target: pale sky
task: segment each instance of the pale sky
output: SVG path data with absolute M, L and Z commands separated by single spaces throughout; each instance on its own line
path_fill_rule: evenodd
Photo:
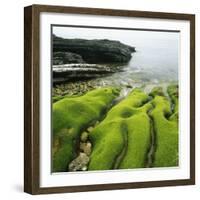
M 156 45 L 162 45 L 165 47 L 173 45 L 176 50 L 178 47 L 179 32 L 161 32 L 149 31 L 127 30 L 105 29 L 86 28 L 68 27 L 60 27 L 54 26 L 53 29 L 53 34 L 54 34 L 61 37 L 71 39 L 69 38 L 94 39 L 103 39 L 118 40 L 125 44 L 132 45 L 136 47 L 143 47 L 143 43 L 146 46 L 151 45 L 149 46 Z

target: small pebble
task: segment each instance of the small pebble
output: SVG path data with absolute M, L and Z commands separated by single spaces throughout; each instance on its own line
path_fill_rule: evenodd
M 90 142 L 86 142 L 88 143 L 80 143 L 80 150 L 82 150 L 85 154 L 89 156 L 91 153 L 91 148 L 92 146 Z
M 87 167 L 85 166 L 80 170 L 85 171 L 87 170 Z
M 81 140 L 82 142 L 86 142 L 88 138 L 88 133 L 86 131 L 82 133 L 81 136 Z
M 86 130 L 89 132 L 90 132 L 95 128 L 91 126 Z

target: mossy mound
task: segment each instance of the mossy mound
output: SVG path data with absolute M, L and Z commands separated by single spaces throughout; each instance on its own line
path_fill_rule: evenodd
M 126 168 L 124 169 L 132 168 L 145 167 L 146 157 L 150 144 L 150 120 L 147 114 L 147 111 L 152 108 L 150 104 L 145 104 L 149 99 L 148 95 L 147 95 L 138 89 L 134 89 L 125 100 L 122 101 L 111 109 L 108 113 L 106 118 L 91 132 L 89 136 L 91 141 L 93 145 L 93 149 L 88 169 L 91 170 L 104 170 L 116 168 Z
M 153 120 L 154 128 L 154 132 L 156 140 L 156 149 L 154 153 L 154 156 L 153 167 L 166 167 L 177 166 L 178 164 L 178 122 L 175 118 L 171 119 L 170 117 L 172 114 L 171 107 L 169 99 L 164 96 L 159 92 L 158 94 L 154 93 L 154 98 L 152 101 L 154 108 L 151 113 L 152 118 Z M 173 91 L 171 94 L 172 86 L 168 87 L 168 91 L 170 96 L 174 94 Z M 177 103 L 178 105 L 178 100 Z
M 158 96 L 164 96 L 163 88 L 161 87 L 154 87 L 149 94 L 149 96 L 153 97 Z
M 148 152 L 150 148 L 151 142 L 151 122 L 149 117 L 147 113 L 151 108 L 151 104 L 146 104 L 140 108 L 136 109 L 137 111 L 131 118 L 126 121 L 128 127 L 128 131 L 127 132 L 128 136 L 127 141 L 128 141 L 127 145 L 127 149 L 126 153 L 119 166 L 120 169 L 122 169 L 143 168 L 147 166 L 147 161 L 148 163 L 147 156 Z
M 69 98 L 67 97 L 60 100 L 53 104 L 53 165 L 53 172 L 62 172 L 67 171 L 68 165 L 70 161 L 74 159 L 76 155 L 76 148 L 77 142 L 82 131 L 83 131 L 89 126 L 94 124 L 97 120 L 101 119 L 110 107 L 114 99 L 118 96 L 119 92 L 117 89 L 111 88 L 103 88 L 97 89 L 91 91 L 84 95 L 79 97 Z
M 178 119 L 179 104 L 178 95 L 179 97 L 178 90 L 178 85 L 170 85 L 169 87 L 168 85 L 167 91 L 171 100 L 172 103 L 170 104 L 173 106 L 171 106 L 173 114 L 170 116 L 170 120 L 176 119 L 177 121 Z

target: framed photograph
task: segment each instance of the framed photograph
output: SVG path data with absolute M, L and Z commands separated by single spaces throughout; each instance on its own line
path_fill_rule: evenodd
M 24 191 L 33 194 L 72 192 L 165 186 L 190 185 L 195 183 L 195 16 L 190 14 L 151 12 L 71 7 L 40 5 L 34 5 L 24 8 L 24 73 L 25 77 L 24 88 L 25 95 L 24 142 Z

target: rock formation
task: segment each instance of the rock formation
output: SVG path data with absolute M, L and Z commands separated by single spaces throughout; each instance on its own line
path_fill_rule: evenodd
M 85 79 L 96 78 L 111 74 L 115 72 L 120 71 L 119 67 L 110 67 L 105 65 L 95 64 L 86 64 L 82 63 L 84 64 L 72 64 L 58 65 L 54 65 L 53 68 L 53 83 L 58 83 L 75 80 L 81 80 Z
M 53 47 L 54 57 L 57 63 L 58 61 L 57 52 L 64 52 L 63 54 L 59 53 L 60 54 L 59 58 L 63 58 L 66 59 L 67 63 L 63 63 L 63 64 L 72 63 L 71 61 L 72 59 L 74 63 L 82 63 L 82 59 L 87 63 L 99 64 L 100 63 L 124 63 L 128 62 L 131 58 L 131 54 L 135 51 L 135 47 L 132 47 L 124 44 L 118 41 L 110 40 L 106 39 L 100 40 L 94 39 L 96 40 L 76 39 L 65 39 L 58 37 L 57 38 L 54 34 L 53 39 Z M 67 53 L 70 52 L 71 54 Z

